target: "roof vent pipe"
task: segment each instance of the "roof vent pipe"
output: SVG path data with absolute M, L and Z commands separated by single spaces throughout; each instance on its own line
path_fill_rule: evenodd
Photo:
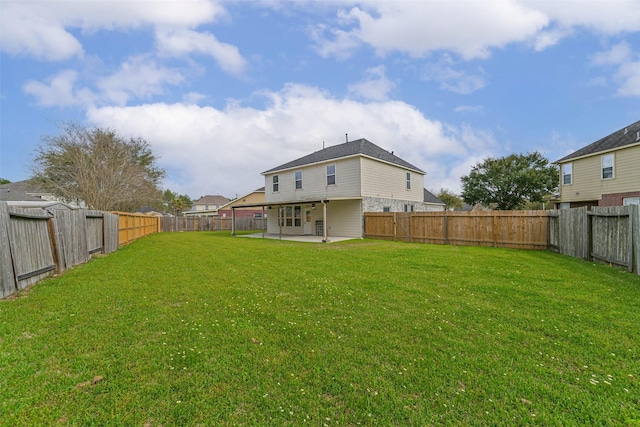
M 640 131 L 637 132 L 636 141 L 640 141 Z
M 348 135 L 346 132 L 345 137 L 346 137 L 346 141 L 348 144 Z
M 625 128 L 624 131 L 625 136 L 628 132 L 628 128 Z

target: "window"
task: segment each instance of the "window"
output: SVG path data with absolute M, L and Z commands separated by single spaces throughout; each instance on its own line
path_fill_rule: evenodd
M 383 212 L 390 212 L 390 208 L 389 206 L 385 206 L 384 208 L 383 206 Z
M 295 206 L 294 209 L 294 226 L 299 227 L 301 226 L 301 206 Z
M 295 188 L 296 190 L 301 189 L 303 188 L 302 181 L 302 171 L 295 171 Z
M 404 207 L 404 212 L 414 212 L 414 205 L 405 204 Z
M 623 204 L 624 206 L 633 205 L 640 205 L 640 197 L 625 197 L 627 198 L 623 198 Z
M 293 220 L 292 213 L 293 209 L 292 206 L 289 206 L 285 207 L 285 222 L 286 226 L 292 226 L 293 224 Z
M 407 190 L 410 190 L 411 188 L 411 175 L 410 173 L 406 173 L 406 186 Z
M 336 168 L 335 164 L 331 164 L 333 165 L 327 165 L 326 169 L 327 179 L 327 185 L 335 185 L 336 183 Z
M 281 210 L 282 218 L 281 216 L 280 222 L 281 226 L 286 226 L 290 227 L 292 226 L 301 227 L 301 206 L 287 206 Z
M 563 185 L 567 185 L 572 184 L 572 163 L 562 164 L 562 181 Z
M 614 157 L 615 156 L 612 154 L 601 156 L 602 176 L 601 174 L 602 179 L 609 179 L 614 178 Z
M 278 192 L 279 190 L 279 177 L 278 175 L 274 175 L 273 178 L 273 192 Z

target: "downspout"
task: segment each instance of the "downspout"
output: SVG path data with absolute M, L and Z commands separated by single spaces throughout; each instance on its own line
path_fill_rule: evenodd
M 262 237 L 264 240 L 265 236 L 266 220 L 265 211 L 265 207 L 263 204 L 262 209 Z
M 282 217 L 283 213 L 282 208 L 283 210 L 282 205 L 278 205 L 278 216 L 279 234 L 279 239 L 282 240 Z
M 321 199 L 321 203 L 323 204 L 323 238 L 322 242 L 325 243 L 329 242 L 327 230 L 327 206 L 325 201 Z

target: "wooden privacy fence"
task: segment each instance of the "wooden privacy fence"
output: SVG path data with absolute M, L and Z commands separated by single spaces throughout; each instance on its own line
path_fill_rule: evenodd
M 118 239 L 119 245 L 124 245 L 132 242 L 137 239 L 160 231 L 160 218 L 155 216 L 151 216 L 143 214 L 139 214 L 122 212 L 114 212 L 119 217 Z
M 551 211 L 550 218 L 549 247 L 557 252 L 575 257 L 609 263 L 626 268 L 630 271 L 639 272 L 640 260 L 640 205 L 631 206 L 601 207 L 592 207 L 589 212 L 586 207 L 555 211 Z
M 232 230 L 232 218 L 226 217 L 184 217 L 162 217 L 160 221 L 160 231 L 165 232 L 200 231 Z M 235 230 L 261 230 L 265 224 L 263 219 L 250 217 L 236 217 L 235 222 Z
M 0 202 L 0 298 L 6 297 L 37 282 L 50 274 L 64 271 L 76 265 L 87 261 L 93 253 L 113 253 L 118 247 L 117 237 L 118 216 L 100 211 L 27 208 L 10 206 L 5 202 Z
M 437 244 L 488 246 L 528 249 L 548 249 L 549 211 L 501 211 L 461 212 L 441 211 L 443 212 L 379 213 L 365 213 L 364 220 L 365 236 L 371 238 Z

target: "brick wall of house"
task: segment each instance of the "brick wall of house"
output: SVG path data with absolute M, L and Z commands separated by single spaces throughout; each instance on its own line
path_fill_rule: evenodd
M 629 197 L 640 197 L 640 191 L 635 192 L 617 193 L 607 194 L 603 194 L 601 199 L 598 204 L 598 206 L 623 206 L 623 199 Z
M 262 208 L 256 209 L 236 209 L 235 214 L 236 218 L 249 217 L 253 218 L 255 214 L 262 214 Z M 227 209 L 223 210 L 218 210 L 218 217 L 222 218 L 223 217 L 231 218 L 232 214 L 231 209 Z M 266 209 L 264 213 L 267 213 Z

